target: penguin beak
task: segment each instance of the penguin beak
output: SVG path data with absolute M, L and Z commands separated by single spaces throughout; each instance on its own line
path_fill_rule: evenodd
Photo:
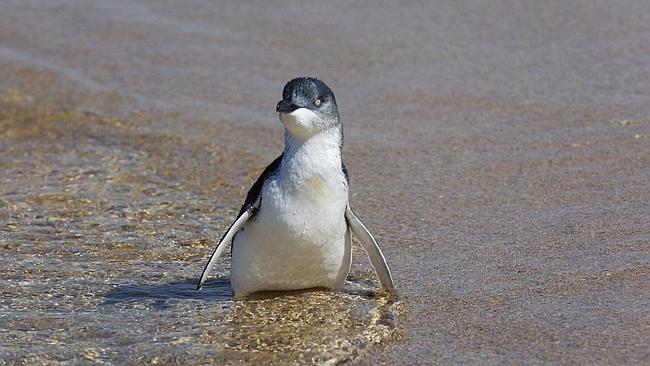
M 281 100 L 277 105 L 276 110 L 277 112 L 284 113 L 290 113 L 294 111 L 299 108 L 298 106 L 294 104 L 287 100 Z

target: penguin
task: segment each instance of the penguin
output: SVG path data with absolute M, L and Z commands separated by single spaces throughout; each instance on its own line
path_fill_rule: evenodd
M 259 291 L 283 291 L 316 288 L 323 288 L 338 291 L 343 289 L 351 264 L 352 233 L 363 246 L 383 288 L 391 291 L 395 288 L 392 276 L 378 243 L 349 205 L 348 173 L 342 160 L 343 128 L 334 94 L 326 84 L 317 78 L 301 77 L 290 80 L 283 88 L 282 99 L 275 108 L 284 127 L 284 151 L 262 173 L 250 189 L 234 223 L 229 227 L 212 254 L 198 282 L 197 291 L 201 289 L 210 271 L 227 246 L 231 243 L 231 260 L 230 279 L 234 298 L 243 298 Z

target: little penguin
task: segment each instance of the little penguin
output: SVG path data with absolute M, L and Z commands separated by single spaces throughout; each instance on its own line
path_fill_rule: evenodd
M 230 279 L 234 297 L 242 298 L 256 292 L 323 288 L 342 291 L 351 265 L 351 233 L 359 240 L 366 252 L 384 290 L 393 290 L 394 283 L 385 259 L 375 239 L 349 205 L 348 173 L 342 161 L 343 130 L 334 94 L 326 84 L 317 78 L 301 77 L 289 81 L 284 87 L 281 100 L 276 108 L 284 128 L 284 152 L 266 168 L 251 188 L 236 219 L 223 236 L 205 267 L 197 286 L 197 291 L 201 289 L 211 269 L 229 244 L 231 244 L 231 260 Z

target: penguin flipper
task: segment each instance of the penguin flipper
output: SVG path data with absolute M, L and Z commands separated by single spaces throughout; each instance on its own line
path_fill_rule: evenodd
M 247 209 L 243 210 L 239 216 L 227 231 L 215 249 L 203 271 L 197 286 L 196 291 L 199 291 L 202 287 L 207 278 L 210 271 L 218 259 L 225 250 L 229 243 L 231 243 L 235 235 L 246 223 L 250 218 L 254 216 L 258 209 L 258 208 L 251 204 Z
M 245 225 L 247 221 L 255 215 L 260 206 L 261 200 L 261 193 L 264 183 L 268 177 L 274 174 L 279 168 L 284 154 L 280 154 L 272 163 L 268 165 L 258 178 L 249 191 L 244 203 L 239 212 L 237 218 L 227 231 L 215 249 L 200 278 L 196 290 L 199 291 L 207 278 L 209 272 L 212 268 L 227 246 L 227 243 L 231 243 L 236 233 Z
M 346 230 L 344 242 L 344 254 L 342 264 L 340 269 L 335 283 L 333 287 L 330 288 L 333 290 L 341 290 L 344 288 L 348 273 L 351 267 L 352 251 L 351 253 L 352 241 L 352 236 L 350 228 L 346 226 Z
M 394 290 L 394 284 L 393 279 L 382 252 L 378 244 L 370 232 L 353 211 L 349 205 L 346 208 L 345 216 L 348 226 L 362 245 L 366 252 L 383 288 L 387 290 Z

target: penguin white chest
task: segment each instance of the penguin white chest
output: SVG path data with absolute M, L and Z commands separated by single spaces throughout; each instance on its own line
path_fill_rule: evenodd
M 316 174 L 298 178 L 294 176 L 287 177 L 279 174 L 266 181 L 261 193 L 261 205 L 256 217 L 252 220 L 239 232 L 234 241 L 231 265 L 231 280 L 234 292 L 239 295 L 265 290 L 287 290 L 317 287 L 337 288 L 342 287 L 349 267 L 349 258 L 346 258 L 346 238 L 347 226 L 344 215 L 348 200 L 347 188 L 340 176 L 323 176 Z

